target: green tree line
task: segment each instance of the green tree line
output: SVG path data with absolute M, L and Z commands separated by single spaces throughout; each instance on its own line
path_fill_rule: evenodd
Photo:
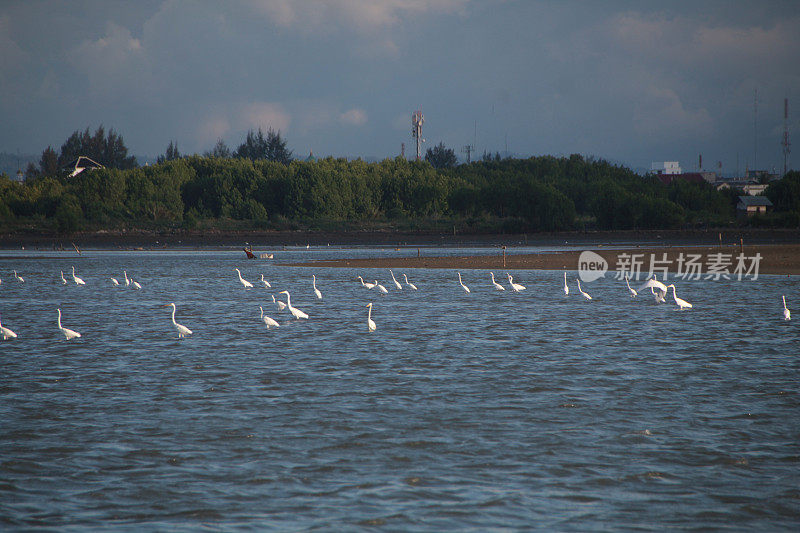
M 448 228 L 456 224 L 463 230 L 525 232 L 583 229 L 653 229 L 736 225 L 737 191 L 717 191 L 711 184 L 677 180 L 666 186 L 653 176 L 640 176 L 625 167 L 578 155 L 567 157 L 540 156 L 523 159 L 482 158 L 479 162 L 457 165 L 454 153 L 441 143 L 420 162 L 398 158 L 373 163 L 339 158 L 297 162 L 278 131 L 250 131 L 238 150 L 230 151 L 221 139 L 206 155 L 181 156 L 175 140 L 154 166 L 137 167 L 119 135 L 100 126 L 95 133 L 75 131 L 57 153 L 50 146 L 43 152 L 40 167 L 22 184 L 0 174 L 0 229 L 18 227 L 66 232 L 86 229 L 159 228 L 169 227 L 274 228 L 356 227 L 388 225 L 404 229 Z M 775 213 L 749 220 L 750 224 L 795 227 L 800 224 L 800 174 L 794 171 L 770 185 L 766 194 L 775 204 Z M 70 176 L 59 170 L 64 163 L 86 153 L 107 167 Z

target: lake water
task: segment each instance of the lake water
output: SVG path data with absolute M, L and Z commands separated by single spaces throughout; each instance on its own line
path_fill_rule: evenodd
M 402 270 L 420 290 L 396 290 L 386 269 L 295 268 L 245 259 L 239 249 L 208 252 L 75 252 L 0 251 L 0 317 L 19 337 L 0 345 L 0 528 L 171 530 L 363 530 L 424 531 L 684 529 L 793 530 L 800 521 L 800 277 L 761 276 L 757 281 L 678 281 L 678 295 L 694 304 L 690 311 L 676 311 L 671 299 L 658 306 L 649 294 L 629 299 L 624 283 L 608 277 L 583 286 L 595 299 L 585 302 L 571 280 L 569 298 L 562 294 L 562 271 L 512 271 L 515 281 L 528 286 L 523 293 L 493 290 L 486 270 L 462 270 L 470 295 L 460 289 L 455 270 Z M 282 251 L 277 260 L 392 254 L 393 249 L 322 249 Z M 296 322 L 269 297 L 289 289 L 293 304 L 311 316 Z M 168 303 L 177 304 L 176 319 L 195 333 L 177 341 Z M 111 286 L 110 277 L 123 278 L 123 269 L 143 286 L 142 290 Z M 84 335 L 67 343 L 55 324 L 60 306 L 64 325 Z M 361 287 L 357 275 L 385 284 L 388 296 Z M 268 331 L 259 319 L 259 305 L 282 325 Z M 371 301 L 377 332 L 367 333 L 367 304 Z M 425 249 L 426 254 L 468 254 L 477 250 Z M 782 320 L 782 293 L 797 319 Z M 234 269 L 257 286 L 244 291 Z M 317 301 L 310 284 L 313 273 L 324 298 Z M 71 266 L 87 285 L 72 283 Z M 259 287 L 262 273 L 273 288 Z M 494 273 L 506 287 L 505 270 Z M 14 282 L 13 268 L 26 280 Z

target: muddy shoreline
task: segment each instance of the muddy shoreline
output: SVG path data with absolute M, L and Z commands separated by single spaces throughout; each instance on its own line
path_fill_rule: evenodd
M 587 248 L 603 258 L 610 270 L 649 272 L 651 268 L 666 268 L 668 272 L 717 273 L 736 278 L 740 272 L 746 277 L 752 277 L 757 267 L 757 274 L 800 275 L 800 244 L 740 245 L 696 246 L 626 247 L 593 247 Z M 451 257 L 426 256 L 420 251 L 420 257 L 374 258 L 356 258 L 295 263 L 290 266 L 350 268 L 417 268 L 507 270 L 578 270 L 581 251 L 558 251 L 543 253 L 515 253 L 507 248 L 488 255 Z

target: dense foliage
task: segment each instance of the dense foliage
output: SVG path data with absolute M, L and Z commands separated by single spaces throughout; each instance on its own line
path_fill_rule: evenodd
M 580 229 L 652 229 L 736 225 L 735 208 L 738 192 L 720 191 L 708 184 L 677 181 L 667 186 L 652 177 L 642 177 L 621 166 L 573 155 L 567 158 L 541 157 L 484 161 L 438 170 L 427 162 L 412 162 L 398 157 L 375 163 L 329 158 L 308 162 L 292 161 L 288 164 L 262 159 L 189 156 L 170 160 L 155 165 L 130 169 L 108 168 L 84 172 L 74 177 L 40 176 L 20 184 L 0 175 L 0 225 L 5 228 L 28 227 L 59 230 L 184 227 L 296 228 L 390 226 L 406 229 L 458 228 L 464 231 L 546 231 Z M 797 225 L 800 208 L 800 173 L 794 172 L 770 186 L 767 193 L 777 208 L 772 225 Z

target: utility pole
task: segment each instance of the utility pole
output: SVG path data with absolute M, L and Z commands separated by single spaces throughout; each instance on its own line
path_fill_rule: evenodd
M 784 176 L 788 171 L 788 158 L 790 151 L 790 146 L 788 128 L 788 98 L 784 98 L 784 128 L 782 146 L 783 146 L 784 164 Z
M 421 110 L 416 110 L 412 115 L 412 136 L 416 141 L 416 160 L 419 161 L 421 160 L 421 143 L 425 141 L 422 137 L 421 131 L 424 121 L 424 117 Z

